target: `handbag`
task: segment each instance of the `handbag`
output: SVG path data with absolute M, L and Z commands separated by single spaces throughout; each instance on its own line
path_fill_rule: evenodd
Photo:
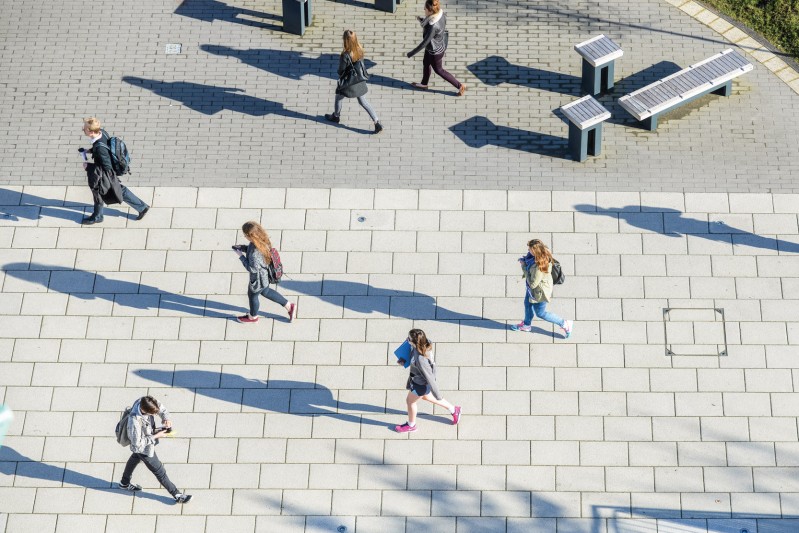
M 337 82 L 337 92 L 340 92 L 359 83 L 366 82 L 369 78 L 362 60 L 359 60 L 353 63 L 348 53 L 349 64 Z

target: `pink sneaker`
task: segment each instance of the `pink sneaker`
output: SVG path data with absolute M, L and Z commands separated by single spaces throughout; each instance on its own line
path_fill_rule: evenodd
M 455 406 L 455 409 L 453 414 L 452 412 L 453 421 L 453 425 L 457 425 L 461 414 L 461 406 Z
M 291 302 L 289 312 L 288 310 L 289 316 L 289 322 L 293 322 L 294 318 L 295 320 L 296 314 L 297 304 Z
M 413 432 L 417 430 L 417 426 L 411 426 L 407 423 L 404 423 L 404 424 L 396 426 L 395 425 L 395 429 L 398 433 Z
M 530 332 L 532 331 L 532 326 L 530 325 L 525 325 L 522 321 L 520 324 L 514 325 L 511 326 L 511 330 L 515 331 Z
M 252 318 L 248 315 L 244 315 L 242 316 L 238 316 L 236 320 L 241 323 L 254 323 L 258 322 L 259 318 L 257 316 Z

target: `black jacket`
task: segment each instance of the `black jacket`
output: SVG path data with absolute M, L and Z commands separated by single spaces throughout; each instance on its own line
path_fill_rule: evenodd
M 361 77 L 365 79 L 368 77 L 362 60 L 353 63 L 349 52 L 342 52 L 339 60 L 338 71 L 339 81 L 336 93 L 344 96 L 350 98 L 363 96 L 367 93 L 368 89 L 366 81 L 359 82 L 348 86 L 342 87 L 342 77 L 350 68 L 359 70 Z
M 105 130 L 101 130 L 101 138 L 93 142 L 92 147 L 86 151 L 92 155 L 95 164 L 99 166 L 104 170 L 113 174 L 114 174 L 109 144 L 110 137 Z
M 434 24 L 427 24 L 423 30 L 423 40 L 418 46 L 411 51 L 407 53 L 407 57 L 411 57 L 423 49 L 430 54 L 437 55 L 446 52 L 446 14 L 442 14 L 439 20 Z

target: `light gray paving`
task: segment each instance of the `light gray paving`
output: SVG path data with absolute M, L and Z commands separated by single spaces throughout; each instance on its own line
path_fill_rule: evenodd
M 750 211 L 732 194 L 633 194 L 577 193 L 572 197 L 541 192 L 548 207 L 528 219 L 518 192 L 494 190 L 481 205 L 472 191 L 400 191 L 395 207 L 383 190 L 357 190 L 348 209 L 339 189 L 320 189 L 306 195 L 283 189 L 257 191 L 272 203 L 253 212 L 246 190 L 231 188 L 219 193 L 221 207 L 211 206 L 216 189 L 173 188 L 149 190 L 156 216 L 137 223 L 123 213 L 109 215 L 101 227 L 51 226 L 53 219 L 86 210 L 87 193 L 79 188 L 15 187 L 0 210 L 11 214 L 32 196 L 51 200 L 27 205 L 26 220 L 0 219 L 3 238 L 0 290 L 0 402 L 14 407 L 17 417 L 0 455 L 0 531 L 161 531 L 178 527 L 193 531 L 330 531 L 345 525 L 349 531 L 610 531 L 790 531 L 796 525 L 799 463 L 796 256 L 797 207 L 780 195 L 757 196 Z M 128 455 L 111 436 L 120 409 L 147 392 L 163 400 L 173 413 L 178 433 L 158 448 L 173 481 L 195 495 L 196 502 L 178 508 L 143 468 L 135 476 L 146 492 L 135 499 L 114 489 Z M 248 218 L 282 222 L 303 214 L 271 234 L 290 276 L 279 289 L 301 305 L 297 322 L 288 325 L 280 309 L 264 301 L 258 325 L 238 325 L 230 318 L 244 311 L 246 277 L 228 245 L 241 239 L 235 225 Z M 454 429 L 440 410 L 421 406 L 420 432 L 405 437 L 389 429 L 404 420 L 404 371 L 393 366 L 392 350 L 411 327 L 423 327 L 436 342 L 440 383 L 446 397 L 464 407 L 463 421 Z M 552 310 L 575 320 L 575 336 L 567 340 L 539 321 L 533 335 L 506 329 L 520 319 L 522 286 L 515 261 L 531 236 L 544 236 L 564 266 L 568 281 L 555 289 Z M 702 309 L 722 307 L 726 313 L 728 355 L 665 355 L 662 308 L 694 308 L 668 333 L 685 345 L 722 342 Z M 785 219 L 785 233 L 752 233 L 755 217 L 777 214 Z M 414 222 L 421 218 L 449 224 L 440 234 Z M 538 220 L 555 220 L 560 227 L 539 233 Z M 196 205 L 205 222 L 187 223 Z M 534 224 L 519 229 L 519 213 Z M 726 253 L 709 252 L 721 242 Z M 34 255 L 45 244 L 51 254 Z
M 178 197 L 168 187 L 159 192 L 154 203 L 175 210 L 149 214 L 150 220 L 173 217 L 172 228 L 220 227 L 207 210 L 239 204 L 240 196 L 224 187 L 299 187 L 303 190 L 252 195 L 241 207 L 270 208 L 270 203 L 314 198 L 308 209 L 354 208 L 355 197 L 309 192 L 319 187 L 395 188 L 641 191 L 798 192 L 793 176 L 799 171 L 799 154 L 785 140 L 799 137 L 799 98 L 787 83 L 790 67 L 776 74 L 758 62 L 754 71 L 734 81 L 732 97 L 707 96 L 663 118 L 658 132 L 642 131 L 619 105 L 617 98 L 732 46 L 751 60 L 763 57 L 758 45 L 720 19 L 712 25 L 739 46 L 692 17 L 701 6 L 659 0 L 594 2 L 586 0 L 523 2 L 453 0 L 445 3 L 451 35 L 446 67 L 469 87 L 462 99 L 438 77 L 429 92 L 413 91 L 407 83 L 420 80 L 421 58 L 408 59 L 403 55 L 418 42 L 420 31 L 413 17 L 421 8 L 419 2 L 402 3 L 394 15 L 373 10 L 371 3 L 314 1 L 315 22 L 302 38 L 281 32 L 281 3 L 276 0 L 227 2 L 208 0 L 171 3 L 149 0 L 116 9 L 97 9 L 89 0 L 72 0 L 48 4 L 25 0 L 3 3 L 0 98 L 5 120 L 0 126 L 0 144 L 6 150 L 0 164 L 0 183 L 19 185 L 80 185 L 86 181 L 74 150 L 85 141 L 80 132 L 82 116 L 98 115 L 112 133 L 123 136 L 132 150 L 134 172 L 128 182 L 141 186 L 208 186 L 207 192 Z M 566 121 L 554 111 L 579 96 L 580 59 L 572 46 L 602 32 L 622 46 L 626 54 L 616 62 L 616 91 L 598 99 L 613 115 L 605 128 L 602 155 L 579 164 L 568 159 Z M 372 124 L 355 102 L 346 102 L 341 126 L 332 126 L 321 117 L 332 110 L 337 55 L 344 28 L 357 30 L 372 64 L 369 98 L 387 129 L 379 136 L 370 135 Z M 446 194 L 418 195 L 410 190 L 402 199 L 424 209 L 461 209 Z M 505 209 L 486 196 L 473 194 L 462 199 L 464 209 Z M 731 198 L 728 209 L 761 214 L 762 202 Z M 90 24 L 102 44 L 89 55 L 82 35 Z M 181 55 L 165 55 L 166 43 L 182 43 Z M 285 224 L 295 228 L 298 213 L 286 214 Z M 65 221 L 56 216 L 45 225 L 62 227 Z M 71 191 L 61 187 L 60 200 L 72 200 Z M 24 219 L 27 207 L 18 207 L 14 215 Z M 375 194 L 376 210 L 387 196 Z M 32 189 L 27 198 L 40 197 L 41 190 Z M 371 191 L 357 195 L 369 202 Z M 535 198 L 542 210 L 548 200 Z M 520 196 L 507 198 L 515 206 Z

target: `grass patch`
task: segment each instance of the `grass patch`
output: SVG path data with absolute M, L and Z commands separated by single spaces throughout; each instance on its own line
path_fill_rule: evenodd
M 783 52 L 790 54 L 794 59 L 799 59 L 799 0 L 700 0 L 718 11 L 740 21 L 762 35 Z

